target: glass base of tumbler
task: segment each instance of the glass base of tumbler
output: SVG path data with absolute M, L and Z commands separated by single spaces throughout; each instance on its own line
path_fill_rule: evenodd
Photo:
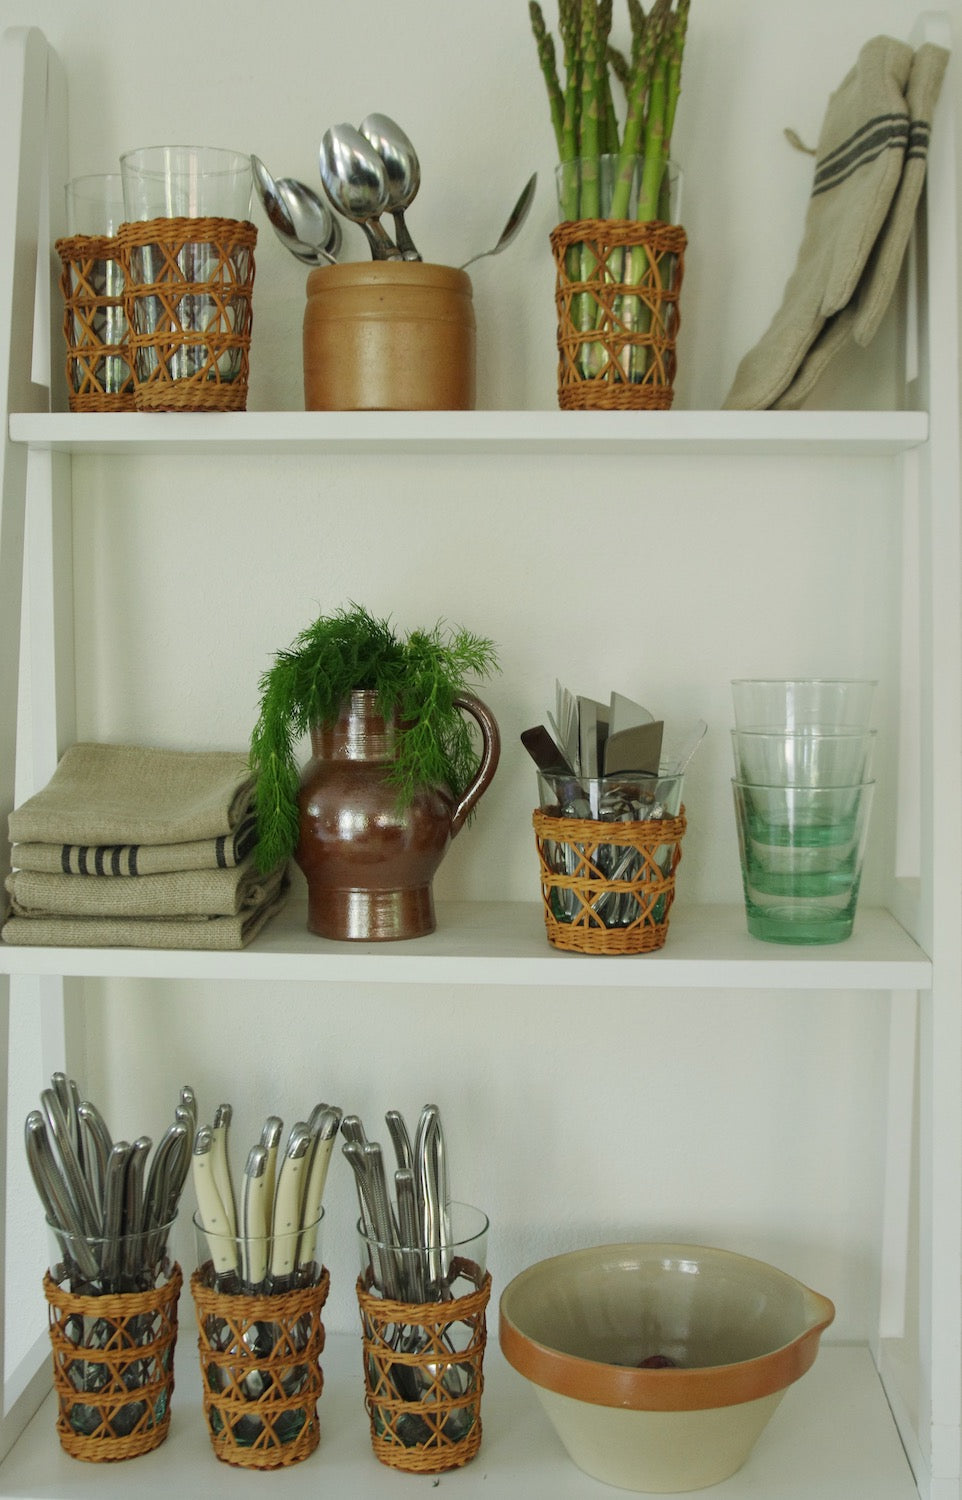
M 853 929 L 854 912 L 812 902 L 796 907 L 790 906 L 760 907 L 751 903 L 747 907 L 747 924 L 749 933 L 756 938 L 772 943 L 802 945 L 818 945 L 838 943 L 850 937 Z

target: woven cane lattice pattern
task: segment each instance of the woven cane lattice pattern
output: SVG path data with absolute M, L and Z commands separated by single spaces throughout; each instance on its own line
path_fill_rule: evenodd
M 148 1292 L 93 1296 L 76 1295 L 57 1285 L 48 1272 L 44 1278 L 58 1409 L 56 1426 L 62 1448 L 73 1458 L 94 1462 L 111 1462 L 135 1457 L 160 1445 L 167 1436 L 174 1379 L 174 1352 L 177 1330 L 177 1304 L 182 1282 L 180 1267 L 175 1265 L 166 1284 Z
M 679 226 L 658 222 L 596 219 L 562 222 L 550 233 L 556 266 L 556 303 L 558 322 L 558 398 L 561 409 L 667 409 L 672 405 L 676 363 L 676 340 L 680 322 L 679 298 L 684 270 L 685 230 Z
M 676 818 L 626 823 L 554 816 L 539 809 L 532 814 L 539 859 L 544 915 L 548 940 L 559 949 L 597 954 L 633 954 L 656 950 L 665 944 L 686 820 L 683 807 Z M 615 851 L 615 865 L 626 865 L 626 879 L 610 879 L 604 871 L 611 868 L 611 850 Z
M 134 406 L 133 385 L 124 297 L 124 275 L 120 260 L 120 248 L 116 237 L 75 236 L 58 240 L 55 247 L 61 259 L 60 285 L 64 303 L 63 331 L 67 348 L 66 369 L 69 408 L 76 411 L 132 410 Z
M 374 1455 L 385 1465 L 413 1473 L 437 1473 L 465 1465 L 477 1454 L 482 1438 L 481 1405 L 486 1327 L 485 1312 L 491 1291 L 491 1277 L 486 1272 L 476 1291 L 450 1301 L 414 1304 L 373 1296 L 359 1277 L 356 1288 L 362 1323 L 365 1393 Z
M 193 1274 L 190 1282 L 199 1331 L 198 1342 L 202 1376 L 204 1410 L 214 1455 L 230 1465 L 259 1470 L 289 1466 L 308 1457 L 319 1446 L 320 1430 L 316 1408 L 324 1385 L 320 1359 L 326 1337 L 321 1314 L 329 1291 L 329 1273 L 322 1267 L 313 1285 L 286 1293 L 262 1296 L 220 1293 L 211 1286 L 212 1270 L 209 1262 Z
M 134 367 L 134 397 L 137 410 L 245 410 L 247 399 L 256 227 L 246 221 L 217 218 L 170 218 L 123 224 L 118 235 L 127 282 L 127 310 Z

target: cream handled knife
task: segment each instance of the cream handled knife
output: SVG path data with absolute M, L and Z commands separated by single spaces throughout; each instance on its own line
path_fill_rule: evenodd
M 302 1231 L 296 1257 L 297 1268 L 309 1268 L 314 1261 L 325 1186 L 334 1143 L 343 1113 L 338 1106 L 323 1106 L 314 1111 L 309 1122 L 309 1128 L 312 1133 L 312 1145 L 309 1172 L 305 1191 L 302 1218 Z
M 195 1137 L 192 1159 L 192 1173 L 199 1219 L 207 1238 L 216 1278 L 237 1276 L 236 1241 L 228 1222 L 216 1183 L 213 1170 L 213 1128 L 206 1125 L 199 1128 Z
M 211 1162 L 214 1182 L 226 1216 L 229 1234 L 237 1235 L 237 1220 L 236 1203 L 230 1169 L 228 1151 L 228 1137 L 232 1114 L 232 1106 L 228 1103 L 221 1103 L 215 1112 L 212 1131 L 212 1149 Z
M 269 1266 L 272 1284 L 283 1283 L 293 1276 L 297 1260 L 308 1158 L 312 1137 L 307 1123 L 299 1122 L 292 1127 L 278 1177 L 273 1209 L 271 1254 Z
M 276 1185 L 276 1167 L 278 1151 L 283 1128 L 283 1121 L 279 1116 L 269 1115 L 265 1120 L 260 1137 L 260 1144 L 265 1148 L 267 1155 L 265 1167 L 266 1189 L 268 1208 L 268 1233 L 270 1229 L 270 1216 Z
M 241 1207 L 243 1264 L 242 1277 L 246 1289 L 252 1292 L 260 1291 L 265 1283 L 268 1266 L 268 1241 L 270 1213 L 270 1201 L 268 1195 L 268 1151 L 261 1143 L 250 1149 L 244 1172 Z

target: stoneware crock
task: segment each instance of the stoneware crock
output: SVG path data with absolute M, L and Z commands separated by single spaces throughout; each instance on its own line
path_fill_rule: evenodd
M 303 333 L 304 390 L 306 410 L 473 410 L 476 397 L 476 329 L 470 277 L 460 269 L 416 261 L 359 261 L 315 268 L 308 277 Z

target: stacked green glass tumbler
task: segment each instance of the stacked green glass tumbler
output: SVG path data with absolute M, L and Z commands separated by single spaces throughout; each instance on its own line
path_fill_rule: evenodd
M 850 679 L 737 679 L 732 682 L 735 722 L 732 734 L 735 774 L 732 781 L 748 928 L 753 936 L 773 943 L 824 944 L 846 940 L 853 928 L 874 787 L 871 770 L 876 732 L 868 727 L 875 682 Z

